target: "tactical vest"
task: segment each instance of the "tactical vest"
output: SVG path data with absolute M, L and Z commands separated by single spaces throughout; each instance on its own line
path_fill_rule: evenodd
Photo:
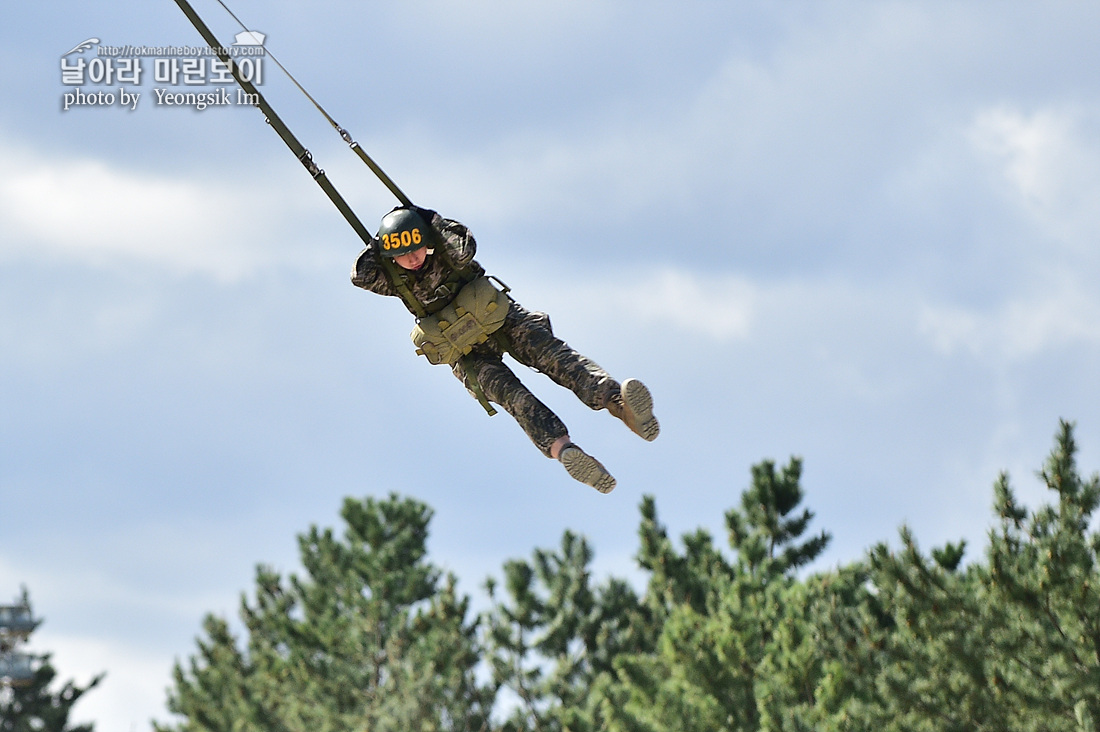
M 452 301 L 435 313 L 418 319 L 411 334 L 412 341 L 417 347 L 416 354 L 425 356 L 431 364 L 453 364 L 471 351 L 474 346 L 484 342 L 501 327 L 509 310 L 509 299 L 505 291 L 497 289 L 486 275 L 482 275 L 462 286 Z
M 450 271 L 450 275 L 436 291 L 440 296 L 429 304 L 422 303 L 413 292 L 409 274 L 388 257 L 379 256 L 388 279 L 417 320 L 410 335 L 419 355 L 424 355 L 431 364 L 459 365 L 471 384 L 475 396 L 491 417 L 495 412 L 484 395 L 471 369 L 466 367 L 465 358 L 476 345 L 485 342 L 499 330 L 510 309 L 509 287 L 496 278 L 485 274 L 483 269 L 475 263 L 462 268 L 456 267 L 443 244 L 437 250 Z M 507 343 L 500 339 L 502 350 L 507 350 Z

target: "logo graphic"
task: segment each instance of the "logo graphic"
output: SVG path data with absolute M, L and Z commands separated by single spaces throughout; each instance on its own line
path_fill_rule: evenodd
M 82 42 L 69 51 L 62 55 L 63 58 L 75 52 L 83 53 L 84 50 L 87 50 L 100 43 L 100 39 L 93 37 Z
M 262 46 L 264 43 L 266 35 L 257 31 L 250 31 L 246 30 L 236 34 L 234 45 L 241 46 L 257 45 Z

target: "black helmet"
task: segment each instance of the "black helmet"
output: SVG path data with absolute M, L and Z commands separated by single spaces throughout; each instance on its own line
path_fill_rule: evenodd
M 397 208 L 385 215 L 382 219 L 378 233 L 380 252 L 383 256 L 392 258 L 429 246 L 430 229 L 428 225 L 416 211 L 406 208 Z

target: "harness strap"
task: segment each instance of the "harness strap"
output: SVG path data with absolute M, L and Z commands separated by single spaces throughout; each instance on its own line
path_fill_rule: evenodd
M 418 319 L 428 316 L 427 308 L 414 294 L 408 284 L 408 278 L 404 273 L 400 272 L 391 259 L 379 254 L 378 258 L 381 262 L 383 270 L 401 298 Z
M 488 400 L 474 372 L 471 357 L 468 355 L 460 359 L 458 363 L 469 386 L 474 395 L 477 400 L 485 410 L 489 416 L 493 416 L 497 413 Z

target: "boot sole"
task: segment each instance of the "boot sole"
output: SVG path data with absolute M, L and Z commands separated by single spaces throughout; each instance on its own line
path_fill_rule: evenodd
M 598 491 L 605 494 L 609 493 L 616 487 L 616 481 L 598 460 L 585 453 L 579 448 L 575 446 L 568 446 L 562 450 L 559 456 L 560 461 L 571 477 L 578 481 L 594 488 Z
M 653 399 L 647 387 L 640 381 L 636 379 L 628 379 L 621 385 L 621 394 L 624 406 L 631 416 L 626 423 L 634 432 L 647 441 L 654 441 L 659 434 L 660 429 L 658 421 L 653 414 Z

